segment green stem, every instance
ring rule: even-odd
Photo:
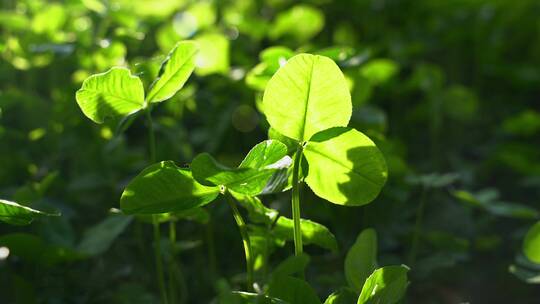
[[[163,304],[168,304],[167,295],[165,287],[164,273],[163,269],[163,265],[161,257],[162,256],[161,251],[160,238],[161,240],[159,221],[157,215],[153,215],[154,241],[155,259],[157,275],[158,283],[160,291],[161,299]]]
[[[176,303],[176,295],[177,297],[176,284],[175,269],[176,261],[175,257],[176,237],[176,224],[174,220],[169,221],[169,241],[171,250],[170,255],[172,267],[169,273],[169,302],[172,304]]]
[[[148,130],[149,150],[150,157],[150,161],[153,165],[156,159],[156,144],[154,131],[152,118],[151,115],[151,111],[150,107],[145,108],[146,119],[147,117]]]
[[[303,253],[302,234],[301,226],[300,201],[301,184],[299,182],[299,171],[300,169],[303,149],[302,146],[299,146],[296,153],[294,161],[293,170],[292,193],[292,212],[294,228],[294,235],[295,255],[298,256]]]
[[[408,264],[412,267],[415,262],[418,249],[419,245],[419,241],[420,235],[422,228],[422,223],[424,211],[427,199],[427,194],[428,190],[425,186],[422,188],[422,192],[419,204],[417,208],[415,224],[411,244],[408,260]]]
[[[243,218],[241,214],[237,208],[233,198],[231,194],[227,192],[226,195],[228,204],[232,210],[234,218],[240,231],[243,243],[245,254],[247,270],[247,286],[249,292],[253,289],[253,264],[252,257],[250,240],[247,227]]]
[[[157,216],[153,214],[153,220],[155,251],[155,259],[157,275],[158,282],[161,298],[163,304],[168,304],[167,293],[165,285],[165,279],[163,267],[161,249],[160,242],[161,238],[160,233],[159,221]],[[154,164],[156,157],[156,146],[155,137],[152,118],[151,115],[151,108],[147,107],[145,110],[146,117],[148,126],[149,148],[150,163]]]

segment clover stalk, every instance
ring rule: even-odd
[[[247,286],[249,292],[253,289],[254,277],[253,263],[252,256],[251,245],[247,226],[241,214],[236,206],[235,201],[232,195],[228,190],[225,194],[227,202],[232,210],[233,216],[240,231],[243,243],[245,253],[247,272]]]
[[[297,149],[294,161],[293,168],[292,195],[292,212],[294,228],[294,237],[295,255],[299,257],[303,252],[301,223],[300,204],[300,199],[301,185],[299,182],[299,172],[302,158],[303,154],[303,145],[299,145]]]
[[[163,304],[168,304],[167,293],[165,285],[165,281],[164,274],[161,249],[160,240],[161,238],[159,220],[157,215],[152,215],[153,230],[154,242],[154,251],[157,276],[161,299]],[[156,158],[156,148],[155,137],[152,118],[151,115],[151,108],[148,106],[144,109],[146,117],[148,126],[149,154],[150,162],[153,164]]]

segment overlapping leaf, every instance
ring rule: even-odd
[[[286,155],[287,149],[285,145],[275,140],[267,140],[255,146],[248,154],[238,168],[229,168],[218,163],[212,156],[207,153],[203,153],[197,156],[193,161],[191,165],[194,178],[202,184],[212,186],[223,186],[235,192],[242,194],[253,196],[261,194],[263,192],[268,192],[284,182],[271,178],[280,170],[286,169],[290,164],[290,158]]]

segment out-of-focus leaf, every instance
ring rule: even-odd
[[[181,89],[195,68],[195,58],[197,51],[197,47],[195,43],[191,41],[182,41],[177,44],[173,50],[168,55],[166,60],[162,63],[161,70],[158,77],[152,86],[147,96],[147,101],[151,103],[159,102],[170,98]]]
[[[309,139],[314,133],[333,127],[346,126],[350,119],[352,111],[351,99],[348,87],[340,68],[330,59],[322,56],[306,54],[301,54],[293,57],[281,68],[277,72],[268,83],[263,98],[263,105],[265,114],[272,128],[286,136],[301,142]]]
[[[515,218],[532,219],[536,219],[540,217],[540,212],[533,208],[522,204],[502,201],[498,200],[498,194],[490,189],[485,189],[474,193],[463,190],[456,190],[451,192],[453,196],[463,202],[478,208],[481,208],[494,215]]]
[[[339,127],[329,129],[315,134],[309,141],[305,147],[304,153],[309,166],[309,171],[305,181],[316,195],[336,204],[354,206],[363,205],[369,203],[376,198],[386,182],[387,176],[387,167],[383,155],[372,141],[362,133],[352,128]]]
[[[103,123],[106,118],[121,118],[137,111],[144,107],[144,90],[142,82],[138,77],[131,75],[130,71],[125,68],[115,67],[104,73],[94,75],[86,79],[83,83],[81,89],[77,91],[76,96],[77,103],[85,115],[96,123]]]
[[[59,216],[59,214],[53,214],[33,209],[29,207],[18,204],[14,202],[9,201],[0,199],[0,221],[13,225],[27,225],[31,223],[34,219],[44,216]]]
[[[83,238],[77,247],[77,251],[88,256],[94,256],[102,254],[107,251],[115,240],[126,228],[131,222],[133,218],[130,216],[116,215],[112,215],[101,222],[85,231]]]
[[[207,34],[198,35],[195,39],[199,47],[199,51],[196,57],[196,66],[195,73],[202,76],[213,74],[223,74],[229,72],[229,41],[226,36],[219,33],[205,33]]]
[[[373,272],[377,267],[377,236],[375,230],[370,228],[362,231],[358,236],[355,242],[348,252],[345,259],[345,274],[348,284],[358,293],[360,293],[365,281]]]
[[[279,14],[275,20],[268,35],[273,39],[277,39],[281,37],[289,37],[301,43],[307,41],[321,31],[325,22],[323,13],[316,8],[306,5],[296,5],[290,9]]]
[[[540,131],[540,113],[531,109],[529,109],[508,118],[504,121],[502,127],[504,131],[510,134],[515,135],[532,136]]]
[[[152,165],[147,168],[131,181],[124,191],[120,200],[120,205],[123,212],[127,214],[151,214],[156,213],[179,212],[206,205],[215,199],[219,193],[219,187],[209,187],[199,184],[192,176],[191,171],[179,168],[171,161],[164,161],[159,163]]]
[[[399,71],[399,67],[396,62],[389,59],[375,59],[370,61],[361,67],[360,70],[361,75],[371,82],[372,84],[377,85],[381,84],[388,81],[392,77]]]
[[[53,265],[61,262],[74,261],[83,257],[73,249],[48,244],[42,239],[33,235],[25,233],[13,233],[11,234],[7,234],[0,237],[0,247],[7,247],[10,251],[10,255],[16,256],[26,261],[36,263],[42,265]]]
[[[530,260],[540,265],[540,220],[530,228],[525,237],[523,244],[523,251],[526,257]]]

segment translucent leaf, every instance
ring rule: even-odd
[[[128,69],[119,67],[115,67],[104,73],[91,76],[84,81],[81,88],[76,92],[76,99],[79,106],[85,115],[96,123],[103,123],[106,118],[121,118],[139,110],[143,108],[144,104],[144,89],[141,80],[137,77],[132,75]]]
[[[343,205],[364,205],[375,199],[386,182],[387,176],[387,167],[382,154],[372,141],[366,136],[357,130],[350,128],[341,127],[326,130],[316,134],[310,140],[305,147],[304,154],[309,165],[309,169],[306,181],[315,194],[333,203]]]
[[[351,99],[348,87],[344,77],[338,66],[330,59],[326,57],[307,54],[301,54],[293,57],[282,67],[274,75],[268,83],[264,93],[263,102],[264,111],[270,125],[278,132],[297,141],[304,141],[309,139],[313,134],[331,127],[346,126],[350,119],[352,111]]]
[[[187,210],[205,205],[209,203],[215,199],[219,193],[218,187],[209,187],[199,184],[192,176],[191,171],[179,168],[171,161],[164,161],[150,166],[144,170],[129,183],[122,195],[120,201],[120,205],[123,212],[127,214],[147,214],[173,212],[177,212]]]
[[[195,68],[195,57],[197,52],[197,48],[195,43],[191,41],[184,41],[178,43],[172,51],[168,55],[166,59],[162,64],[160,71],[159,76],[153,84],[147,97],[147,101],[151,103],[159,102],[170,98],[181,89]]]
[[[5,200],[0,200],[0,221],[13,225],[27,225],[31,223],[34,219],[44,216],[59,216],[59,214],[54,214],[48,213],[33,209],[29,207],[18,204],[17,203]]]
[[[287,151],[286,146],[278,141],[274,140],[267,140],[255,146],[248,154],[238,168],[231,168],[221,165],[209,154],[203,153],[197,156],[193,161],[191,165],[194,177],[201,183],[207,185],[224,186],[233,191],[242,194],[254,196],[264,192],[268,193],[279,188],[280,183],[279,179],[273,179],[273,176],[281,170],[285,171],[291,165],[291,159],[286,155]]]
[[[391,304],[396,303],[404,296],[408,284],[407,273],[410,269],[403,265],[398,266],[388,266],[380,268],[375,271],[369,276],[364,285],[357,303],[360,304],[375,304],[380,303]]]
[[[345,259],[345,275],[348,283],[356,292],[360,293],[365,281],[369,276],[377,268],[377,236],[374,229],[364,229],[358,236],[355,242],[348,252]]]

